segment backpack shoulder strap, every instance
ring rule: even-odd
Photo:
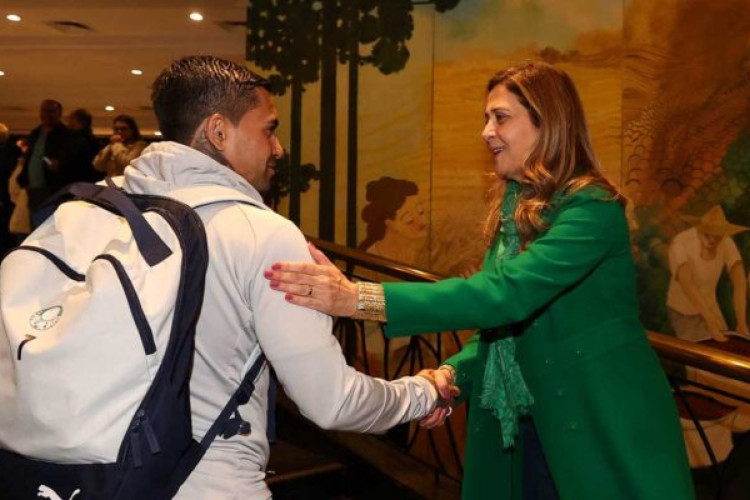
[[[237,410],[239,406],[246,404],[250,399],[254,391],[256,381],[266,363],[266,357],[258,345],[251,356],[253,360],[252,364],[240,383],[237,389],[223,409],[219,416],[211,427],[201,441],[201,447],[207,449],[217,436],[221,436],[227,439],[237,434],[241,434],[245,435],[251,433],[250,424],[241,418]]]
[[[200,442],[196,442],[182,458],[179,467],[172,476],[172,483],[174,491],[184,482],[200,461],[212,443],[219,435],[227,439],[238,434],[247,435],[251,432],[250,424],[242,418],[238,411],[238,407],[248,402],[254,391],[256,381],[267,362],[266,358],[259,345],[257,345],[250,357],[251,366],[244,376],[238,387]]]
[[[34,216],[36,227],[46,220],[64,202],[75,200],[88,202],[104,208],[125,218],[130,226],[135,240],[139,250],[150,266],[155,266],[173,253],[156,232],[148,223],[139,209],[130,198],[107,179],[107,185],[97,185],[84,182],[73,183],[58,191],[42,205]]]

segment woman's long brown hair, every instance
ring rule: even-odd
[[[529,62],[518,66],[511,67],[494,75],[490,80],[487,87],[488,93],[501,84],[510,92],[514,94],[529,113],[533,124],[539,131],[539,138],[525,162],[522,172],[521,193],[514,215],[523,249],[548,228],[542,216],[555,194],[562,191],[569,194],[589,185],[596,185],[611,193],[613,198],[625,205],[625,199],[600,171],[591,143],[582,104],[572,80],[564,71],[542,62]],[[493,198],[490,214],[485,225],[485,238],[490,245],[500,228],[501,220],[500,208],[502,201],[502,190],[498,189]]]

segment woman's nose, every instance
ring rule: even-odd
[[[487,142],[495,135],[495,131],[491,121],[488,120],[483,129],[481,133],[481,136],[484,141]]]

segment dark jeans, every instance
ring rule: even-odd
[[[13,247],[15,242],[13,237],[9,232],[9,221],[12,210],[12,206],[8,206],[0,205],[0,258],[11,248]]]
[[[523,446],[523,500],[560,500],[545,457],[533,422],[532,418],[525,418],[520,420],[520,430]]]

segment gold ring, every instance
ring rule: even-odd
[[[307,285],[309,286],[309,290],[307,294],[307,296],[312,296],[313,290],[313,286],[311,285]]]

